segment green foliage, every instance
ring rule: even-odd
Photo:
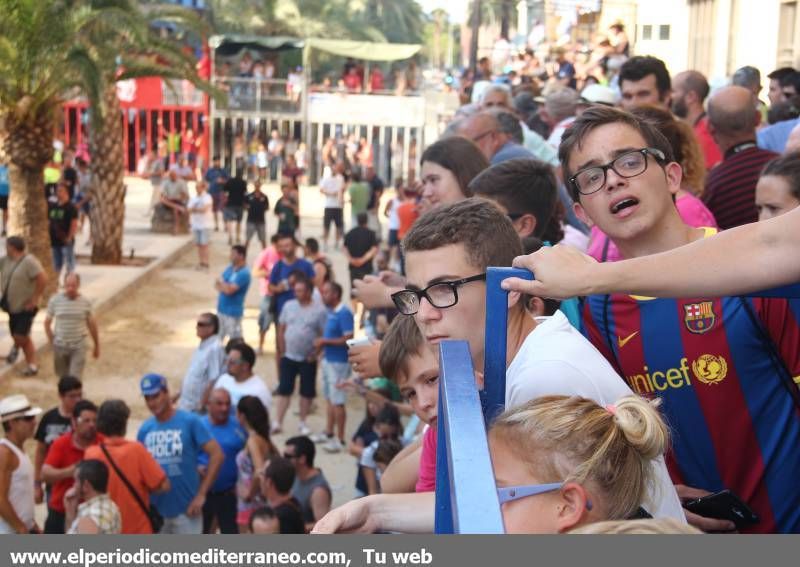
[[[81,94],[88,99],[94,125],[101,124],[104,111],[102,93],[119,79],[143,76],[189,79],[200,87],[213,92],[212,87],[196,76],[194,56],[173,39],[161,37],[149,24],[154,21],[170,22],[196,33],[208,33],[208,26],[190,10],[174,7],[141,7],[134,0],[0,0],[0,94],[0,113],[13,113],[18,121],[55,110],[63,98]]]
[[[415,0],[211,0],[211,23],[216,33],[236,33],[365,40],[399,43],[419,43],[422,39],[425,20],[420,4]]]

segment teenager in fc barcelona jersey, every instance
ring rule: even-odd
[[[679,493],[687,497],[728,488],[739,496],[762,518],[752,532],[800,532],[800,397],[794,378],[800,376],[800,306],[782,299],[705,298],[659,299],[615,295],[586,297],[583,307],[585,334],[616,368],[636,393],[662,399],[662,409],[673,432],[673,445],[668,464]],[[665,251],[704,237],[704,230],[684,226],[671,199],[680,185],[681,167],[673,161],[672,149],[659,130],[615,109],[590,109],[577,119],[562,141],[560,156],[578,215],[610,236],[626,259]],[[689,521],[710,532],[732,529],[731,523],[686,514]]]

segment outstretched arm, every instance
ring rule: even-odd
[[[529,282],[513,278],[505,281],[502,287],[542,297],[565,298],[584,295],[620,292],[659,297],[723,296],[747,293],[800,281],[800,256],[796,252],[796,244],[800,239],[800,207],[771,220],[741,226],[663,253],[625,261],[601,264],[573,249],[560,245],[553,248],[544,248],[532,255],[516,257],[513,266],[532,270],[537,280]]]

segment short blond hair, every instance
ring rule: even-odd
[[[546,396],[531,401],[498,417],[490,432],[490,438],[503,442],[518,455],[540,482],[577,482],[591,489],[604,507],[608,520],[619,520],[631,517],[645,501],[648,489],[654,484],[654,469],[652,461],[664,454],[669,442],[668,430],[655,405],[637,396],[624,397],[613,406],[602,407],[592,400],[578,397]]]
[[[569,532],[571,534],[631,534],[650,535],[673,534],[685,534],[694,535],[704,533],[698,529],[686,523],[682,523],[673,518],[621,520],[597,522],[581,526]]]

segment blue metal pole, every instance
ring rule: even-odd
[[[485,352],[484,367],[484,389],[480,392],[484,416],[487,424],[505,408],[507,330],[508,320],[508,292],[499,287],[502,281],[510,277],[516,277],[529,280],[533,280],[533,274],[529,271],[522,269],[489,267],[487,271],[486,292]]]
[[[443,341],[440,346],[440,390],[438,422],[436,488],[436,533],[460,533],[481,534],[504,533],[502,518],[489,451],[487,437],[467,341]]]

